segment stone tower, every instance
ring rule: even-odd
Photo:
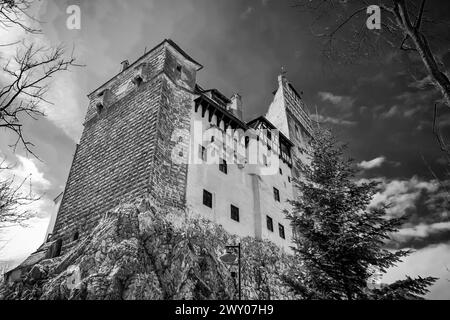
[[[296,178],[300,178],[300,170],[298,164],[308,162],[305,151],[309,144],[309,140],[313,134],[313,130],[310,118],[305,103],[298,92],[282,73],[278,77],[278,88],[274,93],[274,98],[268,109],[266,116],[272,123],[275,126],[295,145],[291,150],[293,162],[292,176]],[[294,188],[294,196],[298,196],[298,190]]]
[[[149,194],[166,206],[181,208],[186,201],[187,164],[178,164],[171,161],[171,151],[175,144],[189,143],[187,137],[179,137],[176,142],[171,140],[174,129],[189,130],[190,122],[190,111],[193,106],[196,72],[203,67],[190,57],[171,40],[165,40],[130,65],[126,60],[122,64],[122,71],[88,95],[90,101],[88,107],[81,139],[77,147],[51,238],[55,239],[62,238],[64,250],[81,236],[93,228],[101,214],[114,207],[121,201],[132,200]]]

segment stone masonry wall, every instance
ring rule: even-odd
[[[149,183],[151,194],[163,205],[181,208],[185,205],[186,188],[187,180],[187,164],[178,164],[172,161],[172,153],[176,145],[186,144],[185,151],[189,142],[189,137],[183,129],[189,130],[190,124],[190,112],[192,101],[192,96],[190,92],[178,89],[174,83],[164,76],[162,84],[161,101],[156,129],[156,134],[157,140],[154,155],[155,159],[153,165]],[[172,106],[177,106],[176,111]]]
[[[162,79],[161,98],[156,126],[156,142],[154,156],[153,170],[149,177],[149,190],[152,196],[156,198],[163,205],[181,208],[185,205],[186,199],[187,173],[188,167],[186,163],[178,163],[172,159],[173,153],[177,144],[179,146],[184,145],[186,151],[189,144],[190,115],[190,111],[193,106],[193,92],[195,84],[195,71],[186,64],[182,64],[182,60],[173,50],[167,50]],[[182,66],[182,72],[177,72],[177,66]],[[182,156],[187,158],[187,154]],[[173,156],[181,156],[177,154]]]
[[[171,148],[177,141],[171,141],[173,131],[177,128],[189,129],[189,112],[192,101],[192,94],[190,90],[195,85],[195,70],[173,52],[173,48],[164,45],[163,50],[159,48],[147,56],[148,63],[146,73],[146,81],[139,86],[127,84],[137,71],[133,66],[116,76],[115,80],[107,82],[103,87],[109,87],[114,97],[113,103],[104,107],[100,114],[94,113],[98,90],[90,95],[92,99],[87,112],[85,127],[73,161],[65,191],[58,214],[52,238],[63,238],[63,251],[73,244],[73,236],[77,231],[80,237],[95,227],[101,215],[121,202],[125,202],[150,194],[160,199],[164,204],[179,207],[184,204],[187,169],[187,165],[174,164],[171,160]],[[180,65],[184,66],[182,73],[174,71]]]

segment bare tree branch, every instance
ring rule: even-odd
[[[415,47],[435,85],[443,95],[444,100],[448,107],[450,107],[450,81],[446,74],[441,69],[431,49],[428,41],[424,34],[419,29],[423,14],[425,3],[425,1],[422,1],[420,11],[415,25],[412,24],[409,15],[405,0],[394,0],[394,13],[397,23],[402,29],[405,36],[410,38]]]
[[[409,9],[405,0],[391,0],[377,2],[382,12],[382,21],[386,36],[381,32],[373,31],[372,42],[383,39],[388,46],[419,55],[427,72],[436,88],[441,92],[445,104],[450,108],[450,81],[444,70],[444,66],[438,63],[427,38],[424,33],[424,22],[435,22],[434,20],[426,17],[426,0],[422,1],[416,5],[413,1],[408,1]],[[309,0],[298,0],[294,6],[308,10],[316,16],[315,25],[320,17],[326,17],[325,12],[330,12],[328,18],[337,16],[338,20],[334,23],[327,20],[324,27],[324,32],[315,32],[316,36],[327,38],[326,46],[324,50],[324,55],[332,60],[337,62],[336,55],[340,55],[342,61],[344,57],[350,62],[365,58],[370,53],[375,53],[374,49],[382,49],[382,43],[372,44],[368,41],[361,41],[360,35],[361,31],[355,27],[363,25],[362,21],[355,18],[371,4],[363,0],[364,7],[361,7],[361,1]],[[353,26],[353,36],[348,31]],[[343,32],[344,36],[339,39],[338,34]],[[342,46],[337,48],[339,41]],[[393,45],[398,41],[400,45]],[[414,21],[410,21],[412,16]]]
[[[7,61],[0,61],[6,82],[0,88],[0,128],[13,133],[17,137],[11,146],[15,151],[18,145],[22,145],[27,153],[37,156],[32,150],[33,145],[24,135],[22,123],[28,118],[35,120],[44,115],[42,103],[51,103],[44,97],[49,90],[50,80],[56,73],[67,70],[72,66],[78,66],[72,53],[66,58],[64,49],[61,45],[55,48],[27,44],[23,41],[16,41],[11,43],[0,44],[1,47],[13,45],[17,47],[15,56]],[[34,0],[0,0],[0,28],[18,27],[29,33],[36,34],[42,31],[33,24],[39,20],[29,14],[29,12]]]
[[[14,133],[18,139],[11,145],[14,149],[20,144],[24,147],[27,152],[37,157],[32,150],[33,145],[24,135],[22,123],[25,118],[36,119],[45,115],[42,109],[42,103],[50,103],[45,97],[50,85],[49,80],[57,73],[61,71],[66,71],[72,66],[79,66],[76,62],[72,52],[71,56],[65,57],[65,51],[63,47],[50,48],[23,43],[12,60],[7,62],[2,70],[9,77],[9,82],[0,89],[0,127]]]
[[[16,225],[23,225],[25,221],[35,213],[30,210],[25,209],[26,206],[40,199],[40,198],[32,194],[32,187],[30,177],[26,177],[18,182],[13,174],[11,178],[5,178],[5,173],[13,169],[13,166],[7,163],[5,159],[0,159],[0,229]]]
[[[419,13],[415,24],[415,29],[418,30],[420,29],[420,26],[422,21],[424,9],[426,0],[422,0]]]
[[[438,106],[436,103],[434,106],[434,110],[432,128],[433,133],[435,136],[441,149],[445,154],[447,158],[449,164],[450,162],[450,151],[441,134],[438,122]]]
[[[35,26],[30,26],[28,22],[39,22],[36,18],[28,14],[28,12],[34,0],[0,0],[0,27],[9,28],[15,26],[19,27],[27,32],[35,34],[41,33],[41,29]]]

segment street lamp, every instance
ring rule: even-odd
[[[225,246],[225,247],[227,251],[224,255],[220,256],[221,261],[226,264],[231,265],[235,265],[237,259],[238,269],[238,292],[239,300],[241,300],[241,245],[240,243],[237,245],[231,245]],[[237,250],[237,254],[236,256],[236,252]]]

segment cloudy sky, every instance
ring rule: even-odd
[[[49,99],[55,104],[44,107],[48,117],[26,123],[26,134],[36,144],[35,151],[40,160],[27,156],[22,149],[13,154],[10,147],[11,137],[7,132],[0,132],[0,152],[11,164],[15,164],[14,174],[18,177],[31,177],[35,193],[42,197],[33,206],[37,213],[26,228],[10,228],[2,233],[0,260],[15,264],[42,243],[53,206],[52,201],[64,188],[76,144],[80,138],[87,101],[86,95],[120,70],[120,62],[125,59],[132,61],[165,38],[171,38],[195,59],[206,67],[199,72],[197,82],[203,87],[216,88],[228,95],[238,92],[243,96],[245,120],[249,120],[266,112],[281,68],[287,71],[287,78],[302,93],[311,113],[323,123],[332,127],[339,138],[349,143],[349,151],[361,170],[358,179],[378,179],[381,191],[373,198],[373,204],[391,202],[391,215],[409,214],[410,219],[389,245],[394,248],[413,248],[416,252],[386,275],[385,282],[408,276],[429,275],[440,277],[428,297],[450,299],[450,219],[442,201],[444,192],[429,168],[445,183],[445,162],[432,133],[433,104],[440,95],[430,85],[418,59],[395,50],[383,52],[377,59],[343,65],[322,59],[323,42],[310,32],[313,16],[292,5],[295,1],[245,0],[212,1],[208,0],[121,1],[107,0],[83,1],[43,1],[37,1],[36,16],[42,22],[43,34],[31,37],[18,30],[0,30],[0,39],[6,43],[23,38],[49,45],[64,43],[69,51],[74,47],[76,56],[84,66],[53,78]],[[70,30],[66,27],[67,7],[77,3],[81,9],[81,30]],[[439,38],[439,45],[433,49],[447,69],[450,65],[449,39]],[[440,120],[444,134],[450,132],[450,113],[442,108]],[[429,8],[430,14],[450,13],[450,3],[443,1],[440,6]],[[6,59],[13,54],[15,49],[1,47],[0,58]],[[436,32],[447,29],[435,24]],[[362,15],[360,23],[364,25],[366,18]]]

